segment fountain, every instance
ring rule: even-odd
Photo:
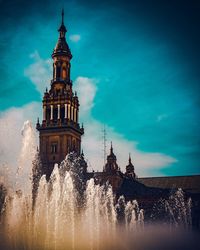
[[[75,182],[71,175],[70,171],[65,171],[64,176],[61,168],[56,165],[54,169],[49,182],[47,182],[45,176],[41,177],[33,210],[32,205],[31,194],[27,197],[21,192],[16,192],[11,198],[6,201],[6,217],[5,221],[6,229],[6,234],[11,237],[8,240],[19,248],[20,244],[29,244],[24,246],[34,250],[39,244],[39,249],[51,249],[52,246],[55,249],[61,249],[66,246],[71,249],[82,249],[83,245],[87,249],[89,243],[89,249],[95,249],[100,247],[102,240],[107,241],[116,240],[117,220],[117,212],[120,206],[120,202],[124,197],[119,197],[119,201],[115,206],[114,197],[111,186],[102,186],[94,184],[94,179],[90,179],[86,184],[85,192],[81,194],[82,198],[82,202],[80,204],[80,195],[79,190],[75,189]],[[130,202],[126,204],[124,200],[124,220],[129,231],[136,227],[136,218],[141,217],[139,208],[136,202]]]
[[[37,180],[36,176],[40,175],[39,170],[40,163],[35,143],[34,132],[30,123],[26,121],[23,131],[23,144],[17,174],[17,178],[15,190],[7,195],[5,199],[4,210],[1,221],[1,230],[2,238],[5,243],[4,249],[93,249],[125,249],[124,240],[128,243],[130,238],[137,237],[136,243],[139,238],[138,233],[145,234],[144,215],[144,211],[139,208],[137,201],[130,201],[126,202],[123,196],[119,197],[117,201],[110,184],[102,185],[96,184],[93,178],[86,182],[83,178],[83,170],[80,164],[80,157],[73,153],[68,154],[59,167],[56,163],[48,183],[45,176],[40,176]],[[186,206],[183,192],[179,189],[175,194],[170,196],[164,203],[165,210],[168,214],[169,218],[169,224],[178,226],[180,224],[189,227],[191,222],[190,212],[191,202],[189,201]],[[30,187],[34,187],[34,193]],[[29,176],[33,176],[32,180]]]

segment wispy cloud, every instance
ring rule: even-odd
[[[29,56],[33,59],[33,63],[27,67],[24,71],[25,76],[27,76],[35,85],[37,90],[40,92],[41,96],[42,96],[44,92],[46,87],[49,86],[50,82],[50,80],[52,77],[52,62],[50,58],[46,59],[41,58],[38,52],[39,51],[36,51]]]
[[[80,119],[84,122],[85,126],[85,134],[82,145],[84,149],[86,157],[88,158],[89,166],[93,169],[98,170],[102,170],[103,166],[103,150],[102,129],[104,125],[93,117],[91,111],[95,104],[95,97],[97,90],[97,80],[85,77],[78,77],[75,83],[74,88],[78,90],[80,105]],[[115,129],[108,126],[106,126],[107,133],[108,135],[108,139],[113,141],[114,149],[117,156],[118,162],[120,166],[122,171],[125,171],[125,167],[128,161],[128,153],[131,152],[134,163],[136,167],[136,171],[139,176],[151,175],[152,170],[158,170],[178,161],[176,159],[168,155],[156,152],[150,153],[139,150],[137,146],[139,142],[127,140],[123,135],[116,132]],[[109,148],[106,152],[109,153]]]
[[[69,36],[70,40],[74,42],[78,42],[81,38],[82,37],[78,34],[74,34]]]
[[[85,77],[79,77],[75,80],[74,85],[74,90],[76,90],[78,92],[79,100],[81,104],[81,110],[82,114],[86,115],[86,112],[88,115],[92,109],[94,105],[94,99],[96,94],[97,88],[98,79],[93,79]]]
[[[98,90],[98,84],[99,80],[81,76],[79,76],[74,83],[74,88],[78,93],[80,104],[80,122],[84,121],[85,132],[82,143],[83,148],[90,167],[96,170],[102,170],[103,166],[103,156],[102,151],[103,147],[102,142],[102,129],[104,124],[94,118],[91,112],[95,104],[95,97]],[[116,132],[115,129],[105,124],[108,136],[108,140],[112,140],[117,158],[122,171],[124,171],[128,158],[128,153],[131,152],[136,171],[139,176],[151,175],[152,170],[159,170],[177,161],[176,159],[168,155],[156,152],[145,152],[138,149],[138,142],[129,140],[122,135]],[[20,131],[24,121],[31,118],[32,120],[36,121],[37,116],[41,113],[41,103],[30,103],[30,104],[18,109],[11,109],[1,114],[0,122],[1,128],[6,128],[1,130],[1,142],[2,140],[0,151],[4,161],[14,165],[20,146]],[[32,56],[34,60],[33,64],[29,66],[25,71],[27,76],[31,79],[42,95],[44,87],[50,77],[50,61],[42,59],[36,51]],[[39,79],[39,73],[43,80]],[[10,148],[12,148],[12,156],[11,152]],[[107,154],[109,151],[108,147]]]

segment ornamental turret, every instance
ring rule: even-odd
[[[111,172],[109,173],[113,172],[112,173],[119,171],[119,167],[118,167],[116,155],[113,152],[113,148],[112,143],[111,141],[110,153],[107,157],[107,161],[104,168],[104,172],[108,172],[106,173]]]
[[[126,172],[125,174],[127,177],[134,178],[135,180],[136,176],[134,166],[132,163],[130,153],[129,156],[128,165],[126,167]]]

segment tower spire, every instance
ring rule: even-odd
[[[61,24],[59,29],[58,30],[60,34],[60,38],[65,38],[65,34],[67,31],[67,30],[64,24],[64,9],[62,9],[61,16],[62,16],[61,20]]]
[[[129,164],[131,164],[131,154],[129,152]]]
[[[113,154],[113,151],[112,140],[111,143],[110,153]]]
[[[64,8],[62,8],[62,25],[64,25]]]
[[[62,9],[61,14],[61,22],[60,26],[58,30],[59,34],[59,37],[56,45],[53,51],[52,57],[53,59],[58,56],[63,56],[67,57],[71,60],[72,59],[72,55],[69,47],[65,37],[67,30],[64,23],[64,9]],[[69,68],[70,70],[70,67]]]
[[[133,178],[136,178],[135,170],[134,169],[134,165],[132,163],[131,158],[131,154],[129,153],[128,165],[126,167],[126,174],[125,172],[126,176]]]

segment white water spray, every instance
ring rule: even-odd
[[[12,246],[12,249],[99,249],[108,249],[110,245],[119,241],[119,232],[123,227],[123,232],[131,235],[139,231],[144,231],[144,212],[139,207],[137,201],[132,201],[126,202],[123,196],[119,197],[117,202],[111,186],[107,185],[102,186],[95,184],[94,178],[85,183],[81,180],[82,172],[78,157],[71,159],[69,154],[59,167],[56,163],[49,182],[47,182],[45,176],[41,176],[33,210],[31,183],[32,163],[39,164],[39,160],[33,158],[36,154],[36,148],[34,132],[30,122],[26,122],[23,129],[23,144],[20,156],[17,177],[16,193],[6,197],[6,211],[4,221],[4,232]],[[190,223],[187,219],[191,213],[190,209],[191,205],[189,200],[187,208],[183,200],[183,193],[179,190],[176,198],[171,197],[166,203],[166,209],[170,214],[170,221],[178,223]],[[175,200],[176,207],[172,207]]]

